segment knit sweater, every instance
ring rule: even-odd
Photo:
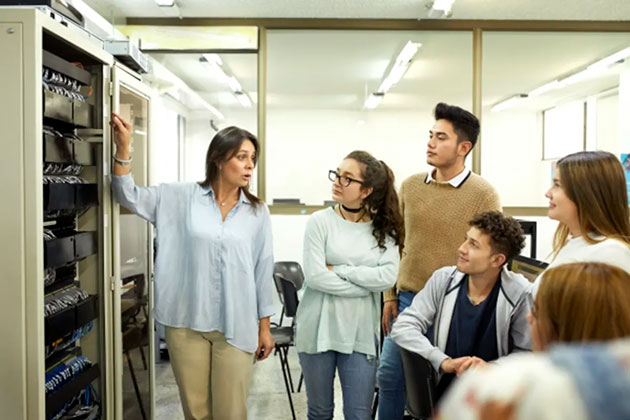
[[[463,243],[465,235],[469,228],[468,222],[477,214],[493,210],[501,211],[498,194],[490,184],[480,176],[473,173],[457,188],[446,182],[439,182],[432,180],[426,184],[427,173],[420,173],[407,178],[403,183],[400,190],[401,209],[403,213],[405,228],[404,248],[400,263],[400,267],[395,288],[385,292],[384,301],[396,300],[396,290],[417,292],[422,289],[434,271],[442,267],[456,264],[458,247]]]

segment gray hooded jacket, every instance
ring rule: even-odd
[[[466,275],[451,265],[435,271],[424,287],[415,297],[411,305],[398,315],[391,333],[394,342],[401,347],[421,355],[429,361],[438,372],[442,361],[449,357],[445,353],[450,327],[458,292]],[[531,351],[530,332],[526,317],[530,310],[530,297],[532,286],[524,276],[511,272],[504,267],[501,273],[501,286],[496,305],[496,329],[499,358],[517,351]],[[435,347],[424,334],[432,324],[434,328]]]

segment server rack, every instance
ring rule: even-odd
[[[109,121],[110,97],[108,79],[113,60],[96,41],[51,19],[37,10],[0,8],[0,91],[2,95],[0,118],[2,152],[0,156],[0,221],[0,266],[3,290],[0,294],[0,332],[3,337],[0,346],[0,367],[2,375],[0,394],[0,418],[37,420],[50,418],[79,404],[104,419],[114,419],[113,361],[117,358],[114,352],[111,284],[116,280],[113,259],[112,204],[107,176],[111,151]]]

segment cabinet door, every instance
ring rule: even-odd
[[[116,406],[116,418],[129,418],[148,419],[153,418],[154,394],[154,338],[152,282],[152,225],[117,204],[113,204],[114,264],[115,278],[113,295],[115,340],[114,339]],[[137,186],[148,186],[148,157],[150,105],[150,90],[137,79],[122,68],[114,65],[112,69],[113,94],[112,101],[112,109],[133,125],[133,138],[131,152],[133,158],[132,171]]]

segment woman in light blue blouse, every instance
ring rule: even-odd
[[[264,203],[247,190],[256,162],[258,143],[255,135],[236,127],[228,127],[218,132],[211,141],[206,158],[206,179],[200,183],[174,183],[145,188],[136,186],[130,171],[130,147],[132,126],[114,113],[111,121],[115,132],[116,152],[114,158],[112,185],[114,197],[119,203],[156,226],[157,252],[155,264],[155,320],[166,326],[166,340],[186,419],[246,419],[246,405],[255,354],[261,361],[269,355],[274,346],[268,319],[272,315],[273,265],[271,228],[269,212]]]
[[[384,162],[377,160],[367,152],[354,151],[345,158],[337,169],[329,171],[329,179],[333,181],[332,196],[339,204],[334,207],[315,212],[308,221],[304,242],[305,291],[297,312],[296,344],[306,387],[309,420],[332,419],[334,409],[333,382],[338,370],[343,394],[343,410],[345,419],[371,419],[371,404],[374,393],[377,364],[377,337],[380,324],[380,293],[395,285],[399,263],[399,246],[402,242],[403,226],[397,194],[394,187],[394,175]]]

